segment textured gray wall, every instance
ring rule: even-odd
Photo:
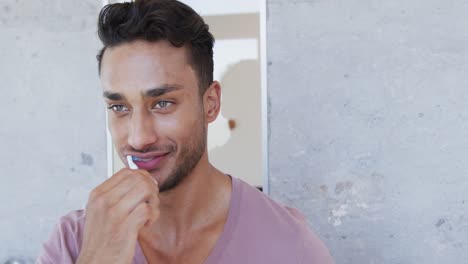
[[[78,1],[46,0],[1,0],[0,5],[0,88],[2,99],[0,106],[0,178],[0,263],[4,263],[10,258],[29,260],[34,259],[41,243],[47,236],[61,215],[83,206],[92,187],[106,178],[106,150],[104,105],[102,101],[96,67],[95,55],[100,46],[96,34],[96,20],[102,2],[94,0]]]
[[[466,263],[468,256],[468,139],[468,14],[468,2],[459,0],[329,1],[308,1],[268,0],[267,30],[268,36],[268,75],[270,135],[269,141],[270,187],[272,197],[302,209],[307,215],[312,226],[328,246],[338,263],[424,263],[428,264],[451,263]]]

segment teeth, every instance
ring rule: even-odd
[[[145,159],[136,157],[133,157],[134,162],[135,161],[146,162],[153,160],[155,158],[149,158]]]

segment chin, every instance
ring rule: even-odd
[[[162,173],[160,169],[150,170],[149,172],[153,179],[155,179],[158,183],[158,185],[162,185],[164,183],[168,176],[167,173]]]
[[[165,192],[167,191],[175,188],[177,184],[175,185],[172,184],[174,183],[169,183],[170,179],[168,178],[170,177],[168,172],[164,172],[159,169],[154,170],[150,171],[149,172],[153,179],[154,179],[158,182],[159,190],[160,193]]]

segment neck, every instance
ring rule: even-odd
[[[207,229],[226,219],[228,210],[231,193],[231,182],[230,178],[215,168],[209,163],[207,153],[205,152],[198,164],[186,178],[174,188],[159,195],[160,201],[160,218],[151,226],[146,227],[141,230],[139,239],[151,244],[163,241],[174,246],[186,237]]]

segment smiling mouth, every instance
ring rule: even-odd
[[[169,153],[165,153],[165,154],[155,156],[146,158],[139,157],[133,156],[128,156],[131,157],[131,161],[135,164],[137,169],[141,169],[149,171],[157,169],[161,166],[161,163]],[[130,161],[129,163],[129,167],[131,165]]]
[[[152,160],[158,157],[158,156],[153,157],[149,158],[141,158],[133,156],[132,155],[132,160],[135,162],[147,162]],[[164,155],[159,155],[162,156]]]

